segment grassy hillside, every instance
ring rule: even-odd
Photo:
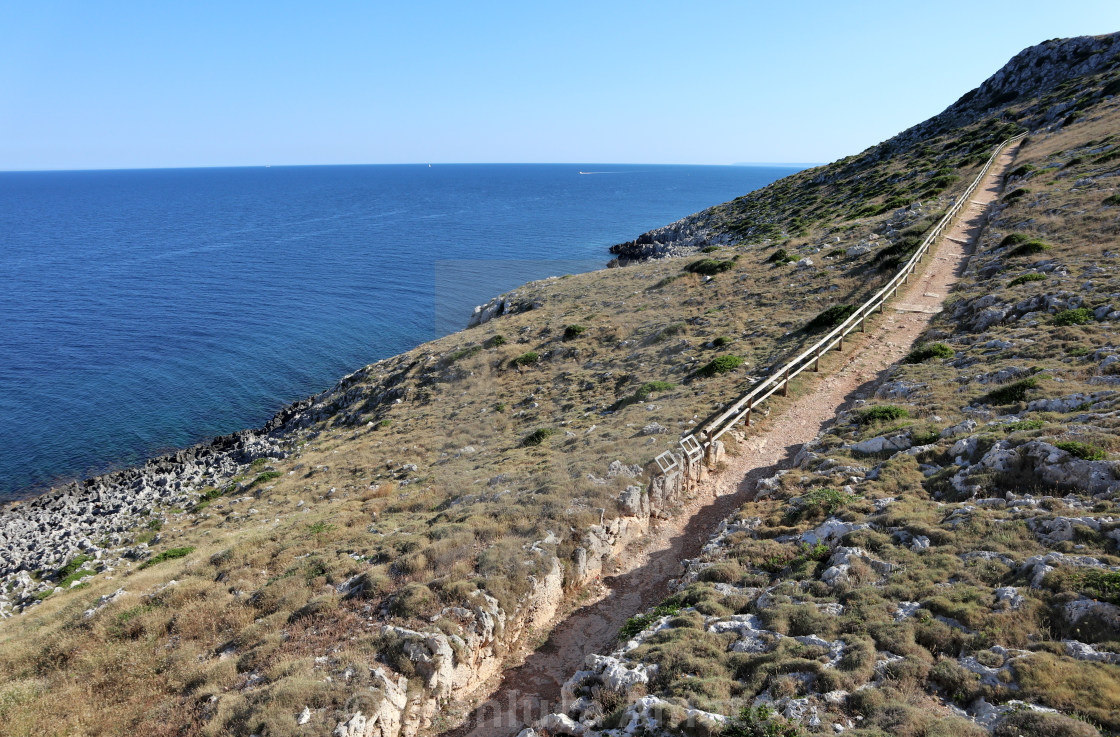
[[[290,455],[258,461],[217,487],[200,489],[191,509],[161,509],[145,527],[125,531],[129,548],[146,541],[152,555],[132,562],[109,544],[59,571],[38,571],[42,602],[0,625],[0,734],[329,734],[371,693],[390,693],[399,674],[411,699],[434,683],[399,629],[461,635],[465,618],[492,617],[487,647],[499,656],[532,634],[502,627],[528,606],[529,595],[559,560],[570,599],[579,596],[572,560],[589,531],[620,516],[619,494],[647,482],[653,457],[775,363],[814,339],[807,326],[827,308],[862,301],[907,256],[998,141],[1066,106],[1053,130],[1035,130],[998,228],[1025,238],[983,254],[973,288],[978,296],[996,286],[1007,303],[1083,288],[1094,311],[1116,290],[1108,273],[1084,274],[1118,238],[1113,195],[1116,65],[1023,95],[982,113],[956,112],[855,157],[796,175],[704,214],[727,243],[702,254],[534,283],[519,290],[521,303],[535,307],[425,345],[350,374],[282,428]],[[951,464],[948,439],[915,456],[886,460],[878,479],[862,482],[840,511],[854,520],[905,512],[903,521],[878,521],[857,541],[881,559],[905,558],[905,579],[877,587],[871,573],[840,592],[819,586],[817,560],[760,569],[756,562],[797,552],[774,539],[820,521],[790,500],[806,493],[793,473],[767,503],[743,513],[765,523],[728,557],[726,581],[773,588],[774,607],[727,597],[700,583],[683,637],[705,640],[702,617],[765,609],[775,632],[810,614],[806,597],[849,607],[820,634],[859,636],[859,653],[837,685],[857,686],[874,670],[875,632],[846,629],[904,595],[920,602],[929,616],[968,617],[970,631],[981,632],[993,614],[968,609],[1013,570],[964,571],[960,551],[1008,549],[1019,559],[1044,549],[1025,521],[996,506],[976,505],[967,525],[945,528],[937,505],[964,502],[936,496]],[[947,317],[932,339],[948,343],[955,357],[913,365],[899,376],[932,386],[913,410],[914,424],[840,426],[814,452],[843,454],[853,436],[888,430],[932,434],[966,416],[1003,423],[1008,408],[979,398],[993,387],[956,383],[956,372],[995,371],[998,360],[1024,369],[1026,399],[1108,389],[1091,383],[1111,327],[1081,318],[1066,296],[1060,326],[1043,305],[1034,317],[988,329],[1015,344],[970,370],[959,358],[985,351],[976,334]],[[1035,701],[1060,671],[1102,686],[1102,695],[1080,705],[1081,713],[1105,725],[1113,691],[1100,666],[1064,660],[1052,602],[1088,586],[1112,586],[1109,578],[1084,582],[1079,573],[1022,593],[1030,598],[1007,635],[972,641],[947,624],[943,645],[927,646],[899,625],[900,655],[921,661],[906,688],[921,702],[940,656],[962,648],[1038,646],[1031,674],[1015,676]],[[1042,412],[1017,429],[993,428],[991,437],[1079,442],[1106,455],[1114,451],[1110,419]],[[664,676],[656,693],[705,707],[715,697],[747,699],[774,679],[735,669],[712,642],[713,692]],[[913,562],[886,530],[906,523],[944,548]],[[1113,561],[1115,542],[1105,527],[1070,543],[1070,551]],[[1110,497],[1077,505],[1057,499],[1029,507],[1069,515],[1119,513]],[[1038,238],[1068,274],[1036,265],[1033,255],[1011,256]],[[890,494],[900,500],[877,512],[872,500]],[[891,732],[872,705],[860,714]],[[962,576],[949,593],[936,588],[947,575]],[[942,466],[927,479],[917,464]],[[885,692],[881,710],[903,698]],[[822,653],[798,654],[798,668]],[[456,649],[457,665],[477,655]],[[963,410],[974,399],[986,414]]]
[[[806,447],[795,468],[760,483],[759,499],[744,506],[690,567],[677,593],[656,612],[634,619],[615,665],[638,675],[618,689],[601,668],[568,684],[573,697],[588,697],[568,714],[606,732],[656,714],[669,733],[722,734],[985,735],[1083,735],[1120,733],[1120,426],[1117,421],[1120,299],[1120,154],[1120,77],[1114,68],[1012,109],[1044,117],[1048,106],[1072,104],[1076,111],[1028,137],[965,278],[918,348],[864,401]],[[889,437],[884,451],[873,441]]]

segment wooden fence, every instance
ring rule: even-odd
[[[820,371],[820,357],[834,348],[842,350],[845,336],[856,330],[865,331],[866,319],[877,310],[881,313],[887,300],[895,296],[901,286],[905,284],[934,243],[966,205],[1000,154],[1008,147],[1024,137],[1025,132],[999,144],[971,184],[926,237],[908,261],[886,285],[860,306],[841,324],[795,358],[772,373],[716,417],[682,437],[679,443],[686,459],[693,461],[704,454],[711,444],[742,420],[750,426],[752,411],[776,393],[787,396],[790,380],[811,367],[813,371]],[[655,459],[662,475],[668,472],[678,463],[671,450],[666,451]]]

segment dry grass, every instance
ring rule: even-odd
[[[797,176],[715,210],[741,242],[708,255],[725,266],[708,282],[671,260],[535,283],[520,291],[541,307],[441,339],[363,369],[318,398],[291,457],[252,468],[242,485],[193,513],[163,512],[159,552],[182,546],[194,551],[143,570],[135,565],[85,579],[89,587],[56,594],[28,613],[0,624],[0,734],[297,734],[295,715],[306,705],[317,713],[307,732],[328,734],[378,662],[410,675],[408,660],[378,633],[383,620],[422,627],[480,587],[515,611],[541,561],[523,556],[525,545],[555,533],[555,555],[566,562],[587,527],[615,514],[617,494],[635,480],[605,477],[611,460],[643,466],[767,369],[815,339],[801,328],[830,306],[859,303],[888,278],[871,253],[855,257],[844,250],[885,227],[891,201],[917,195],[935,212],[962,190],[982,161],[969,150],[990,150],[1010,127],[983,122],[882,158],[873,151]],[[893,458],[832,513],[876,526],[847,537],[893,567],[889,574],[856,563],[849,581],[832,590],[817,580],[825,561],[775,537],[806,530],[821,520],[817,513],[791,514],[792,501],[815,488],[843,485],[844,477],[790,474],[774,496],[743,511],[767,522],[759,538],[735,539],[722,566],[681,594],[681,604],[693,608],[640,654],[664,666],[652,689],[680,704],[712,706],[746,700],[766,688],[794,694],[804,687],[789,674],[807,672],[823,686],[854,689],[870,680],[875,648],[904,655],[883,688],[861,698],[870,724],[893,734],[970,734],[970,724],[935,717],[927,681],[938,656],[1036,644],[1052,636],[1053,604],[1069,591],[1023,591],[1028,600],[1017,613],[992,609],[994,587],[1022,583],[1004,563],[965,563],[960,554],[980,548],[1021,558],[1047,550],[1018,516],[986,507],[956,521],[919,464],[951,465],[948,441],[938,441],[928,457]],[[1115,212],[1103,205],[1106,183],[1074,187],[1079,178],[1114,171],[1089,156],[1060,170],[1052,169],[1120,128],[1115,102],[1055,135],[1030,142],[1019,160],[1034,165],[1029,194],[1003,210],[956,300],[992,293],[1034,265],[1001,262],[995,239],[1014,229],[1053,244],[1047,254],[1069,270],[1005,288],[1007,300],[1082,287],[1095,302],[1120,291],[1120,277],[1090,269],[1120,244]],[[1046,320],[995,325],[979,337],[958,329],[947,310],[926,339],[947,344],[956,357],[900,366],[892,377],[926,386],[902,404],[911,416],[869,424],[840,423],[817,451],[847,466],[879,463],[844,451],[843,444],[886,431],[932,431],[965,419],[964,407],[993,388],[974,377],[1018,365],[1037,370],[1040,397],[1095,390],[1095,363],[1070,350],[1115,344],[1111,328],[1097,324],[1059,327]],[[837,669],[822,668],[819,653],[786,644],[761,657],[728,652],[726,640],[703,631],[701,615],[756,611],[747,596],[719,594],[716,584],[773,585],[774,605],[757,611],[777,632],[843,637],[853,655]],[[1106,722],[1118,704],[1113,671],[1040,654],[1018,669],[1025,688],[1050,703]],[[1040,415],[1038,428],[990,432],[993,438],[1057,437],[1120,450],[1113,418],[1075,429],[1069,416]],[[696,370],[725,353],[746,359],[735,370],[697,378]],[[930,538],[931,549],[916,553],[890,534],[894,528]],[[809,269],[768,262],[779,245],[795,258],[812,257]],[[1101,536],[1080,542],[1087,554],[1116,559]],[[943,166],[960,177],[935,197],[929,188]],[[919,616],[894,622],[895,603],[921,601]],[[361,595],[343,600],[338,585],[361,573]],[[122,586],[128,592],[87,619],[82,613]],[[556,431],[539,445],[526,447],[522,439],[542,427]],[[999,338],[1015,347],[989,354],[982,343]],[[845,605],[841,616],[821,614],[827,602]],[[664,435],[641,433],[653,421],[669,429]],[[971,630],[948,626],[936,617],[955,617]],[[630,403],[652,381],[664,387]],[[897,500],[877,513],[872,503],[887,496]],[[1014,480],[993,477],[991,495]],[[1098,513],[1120,513],[1110,498]],[[997,267],[998,281],[976,274]],[[513,363],[530,352],[540,360]]]

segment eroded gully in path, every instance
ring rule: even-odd
[[[911,348],[964,270],[968,256],[986,222],[989,204],[998,196],[1003,177],[1017,151],[1018,146],[1009,147],[996,162],[960,217],[942,238],[930,263],[860,340],[852,341],[852,351],[839,357],[842,362],[779,415],[770,418],[760,432],[752,433],[728,460],[726,469],[705,481],[682,514],[652,529],[643,551],[620,561],[628,570],[602,579],[599,599],[572,612],[555,627],[546,641],[517,665],[504,671],[489,689],[489,698],[473,708],[461,725],[443,733],[443,737],[501,737],[515,734],[544,714],[559,709],[561,684],[583,665],[586,655],[612,651],[620,628],[629,617],[659,603],[670,594],[669,583],[681,573],[680,560],[696,556],[722,520],[750,499],[758,480],[789,466],[800,446],[817,435],[836,414],[875,387],[887,370]]]

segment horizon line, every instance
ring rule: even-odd
[[[291,168],[379,166],[419,167],[452,166],[517,166],[538,165],[561,166],[678,166],[807,168],[823,165],[819,162],[738,162],[719,164],[666,163],[644,162],[498,162],[432,162],[362,163],[289,164],[240,164],[184,166],[138,166],[70,168],[10,169],[0,169],[0,174],[31,173],[62,173],[128,171],[155,171],[221,169]]]

